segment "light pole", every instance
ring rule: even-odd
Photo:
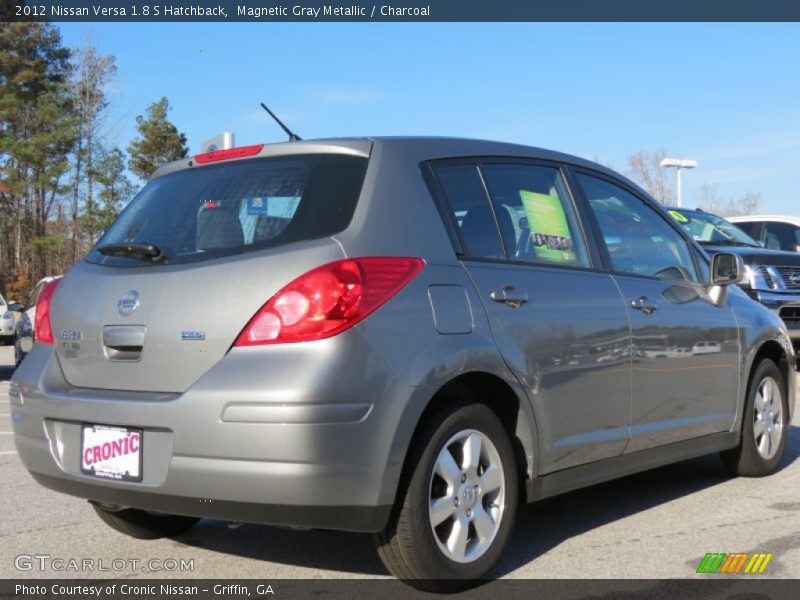
[[[681,169],[692,169],[697,167],[698,165],[697,161],[687,159],[665,158],[661,161],[660,166],[666,168],[676,168],[677,207],[682,207],[681,178]]]

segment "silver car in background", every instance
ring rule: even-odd
[[[445,591],[467,587],[489,572],[509,539],[520,502],[529,502],[661,465],[719,451],[731,474],[762,477],[778,469],[794,405],[796,357],[782,321],[735,286],[744,276],[740,258],[723,252],[710,259],[642,189],[602,166],[569,155],[517,145],[456,139],[378,138],[309,141],[252,146],[199,155],[161,167],[88,255],[39,295],[35,325],[37,343],[14,375],[10,392],[17,452],[35,479],[49,488],[90,500],[101,519],[119,531],[140,538],[180,535],[202,517],[373,533],[379,554],[390,572],[420,588]]]

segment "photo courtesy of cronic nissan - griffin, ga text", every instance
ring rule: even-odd
[[[202,153],[161,167],[83,260],[40,292],[35,315],[35,345],[14,374],[10,392],[17,452],[34,479],[49,488],[89,500],[103,522],[138,539],[180,535],[202,518],[373,533],[378,552],[389,572],[420,588],[445,591],[468,587],[490,573],[509,539],[520,504],[677,461],[717,452],[732,475],[765,476],[777,470],[794,406],[797,359],[783,321],[739,288],[746,275],[740,256],[720,251],[711,260],[694,239],[641,189],[605,167],[565,154],[512,144],[441,138],[364,138],[289,142]]]

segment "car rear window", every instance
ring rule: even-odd
[[[340,232],[347,227],[352,217],[363,182],[368,160],[364,157],[330,154],[309,154],[281,157],[252,159],[184,170],[157,178],[148,183],[110,227],[87,257],[88,262],[116,266],[134,266],[187,263],[265,249],[295,242],[326,237]],[[163,252],[163,260],[110,255],[99,252],[104,246],[129,243],[154,245]]]

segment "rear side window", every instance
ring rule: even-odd
[[[583,241],[575,212],[558,168],[525,164],[486,164],[481,166],[498,219],[509,259],[521,261],[569,266],[589,267],[589,261],[586,247]]]
[[[568,193],[557,168],[539,165],[486,163],[479,165],[440,166],[435,168],[436,176],[452,211],[468,256],[474,258],[506,259],[533,263],[588,267],[589,261],[586,249]]]
[[[476,166],[472,165],[461,165],[463,166],[441,167],[436,169],[436,176],[444,192],[459,228],[468,256],[478,258],[489,258],[498,259],[505,258],[495,219]]]
[[[107,231],[87,258],[89,262],[119,266],[138,266],[158,264],[180,264],[264,249],[299,241],[325,237],[341,232],[350,222],[361,190],[368,160],[362,157],[327,154],[313,154],[247,160],[185,170],[160,177],[148,183]],[[125,256],[106,256],[97,250],[105,245],[126,243],[153,244],[164,253],[165,260],[159,263]]]

